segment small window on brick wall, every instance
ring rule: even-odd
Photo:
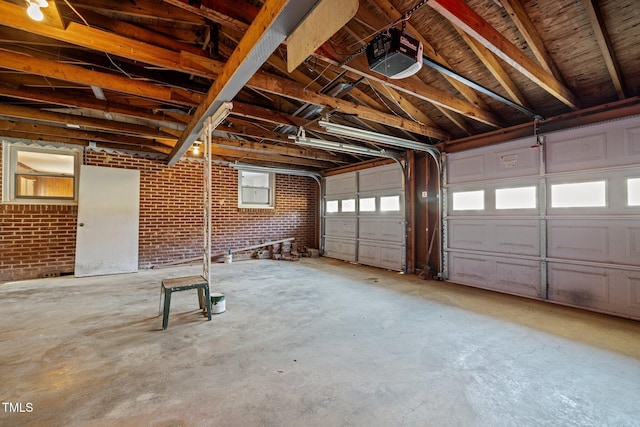
[[[45,148],[20,144],[3,142],[3,177],[2,198],[3,202],[35,204],[72,203],[77,200],[77,188],[81,154],[79,150],[64,148]]]
[[[239,170],[238,208],[274,208],[275,204],[275,173],[256,172]]]

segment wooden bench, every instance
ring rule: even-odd
[[[207,279],[200,275],[188,276],[164,279],[162,280],[160,306],[159,312],[163,315],[163,331],[168,327],[168,320],[172,293],[182,291],[193,289],[197,289],[200,309],[206,309],[208,320],[211,320],[211,302],[209,285]]]

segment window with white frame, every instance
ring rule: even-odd
[[[78,179],[81,157],[81,150],[62,147],[58,148],[3,142],[3,202],[25,203],[30,204],[73,203],[77,200]]]
[[[239,170],[238,189],[238,207],[245,208],[275,208],[275,173],[259,172]]]
[[[327,200],[326,205],[326,213],[335,213],[339,212],[339,204],[338,200]]]
[[[601,181],[579,182],[573,183],[555,184],[551,185],[551,207],[554,208],[593,207],[606,207],[606,181]]]

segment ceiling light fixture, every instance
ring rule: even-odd
[[[436,148],[430,145],[406,139],[396,137],[379,133],[337,124],[326,121],[319,121],[318,124],[330,133],[362,140],[375,142],[411,150],[424,151],[428,151]]]
[[[98,86],[92,85],[91,84],[91,88],[93,92],[95,97],[100,100],[106,100],[106,97],[102,88]]]
[[[41,21],[44,19],[44,15],[41,9],[48,7],[48,0],[26,0],[27,6],[27,13],[30,18],[36,21]]]
[[[302,128],[296,136],[289,136],[289,139],[293,140],[298,144],[315,148],[352,154],[368,155],[368,156],[392,158],[398,158],[397,153],[393,152],[389,152],[383,149],[378,150],[360,146],[338,142],[306,137]]]

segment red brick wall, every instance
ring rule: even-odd
[[[202,163],[184,160],[172,167],[166,166],[162,161],[123,154],[87,151],[85,163],[94,166],[133,168],[141,171],[139,258],[140,268],[148,268],[154,265],[200,256],[202,245]],[[312,178],[276,175],[276,208],[271,210],[259,209],[238,209],[237,204],[238,172],[230,167],[215,165],[213,169],[212,222],[212,243],[214,252],[248,246],[268,240],[296,237],[296,245],[318,246],[316,234],[318,187]],[[77,219],[77,206],[19,205],[0,204],[0,281],[18,280],[73,272],[75,259],[75,230]]]

